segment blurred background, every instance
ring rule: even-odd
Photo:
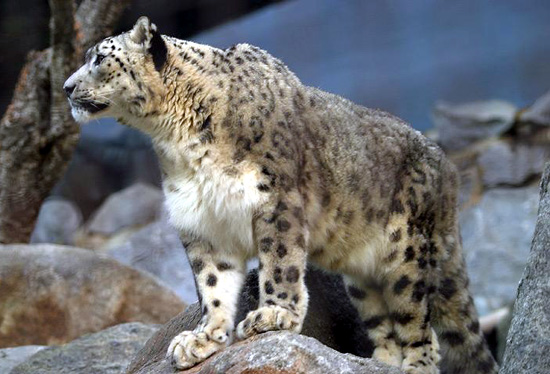
[[[502,349],[503,337],[497,343],[496,328],[509,309],[527,258],[537,215],[540,173],[550,156],[550,6],[549,0],[462,1],[408,0],[300,0],[289,1],[249,0],[135,0],[124,13],[115,33],[128,30],[139,16],[146,15],[157,25],[161,33],[223,48],[244,42],[259,46],[285,62],[305,84],[341,95],[365,106],[384,109],[402,118],[437,141],[460,169],[461,177],[461,229],[474,298],[481,315],[492,319],[484,325],[493,337],[493,350]],[[43,206],[31,242],[65,244],[89,249],[146,273],[179,298],[181,304],[196,301],[193,279],[177,235],[166,222],[157,161],[148,138],[107,118],[82,127],[80,141],[66,173]],[[16,80],[28,51],[47,48],[49,9],[47,0],[0,0],[0,113],[4,112],[11,99]],[[67,337],[52,340],[46,332],[42,341],[21,340],[27,344],[44,344],[67,341]],[[15,342],[0,337],[0,347]],[[106,325],[131,319],[107,320]]]
[[[550,21],[550,3],[545,0],[517,0],[495,1],[464,0],[458,1],[410,0],[306,0],[284,1],[256,0],[136,0],[123,16],[117,32],[128,30],[140,15],[148,15],[164,34],[225,48],[240,42],[255,44],[280,58],[307,84],[347,97],[360,104],[385,109],[405,119],[418,129],[425,130],[431,127],[430,112],[436,100],[460,102],[499,97],[522,107],[530,104],[547,90],[550,77]],[[4,110],[9,101],[21,65],[27,52],[32,49],[44,49],[48,44],[48,5],[46,0],[0,0],[0,112]]]

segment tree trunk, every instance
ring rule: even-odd
[[[529,259],[518,288],[518,293],[514,308],[512,323],[508,333],[507,344],[500,374],[514,374],[518,373],[533,374],[541,374],[550,372],[550,311],[550,169],[550,163],[547,163],[541,182],[540,202],[537,222]]]
[[[51,47],[44,51],[28,53],[27,61],[22,70],[11,102],[4,116],[0,121],[0,243],[24,243],[29,241],[41,204],[64,173],[79,139],[79,127],[71,117],[68,103],[62,88],[63,83],[82,58],[82,52],[110,33],[130,0],[83,0],[75,16],[75,6],[73,1],[61,0],[50,0],[51,15],[50,24],[50,35]]]

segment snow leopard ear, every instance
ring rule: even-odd
[[[142,16],[137,21],[129,35],[131,41],[142,47],[151,54],[156,70],[160,71],[166,62],[167,56],[167,48],[165,43],[157,29],[156,25],[150,22],[149,18]]]
[[[148,17],[142,16],[136,22],[129,34],[130,40],[136,44],[144,47],[148,49],[154,32],[156,31],[156,26],[149,21]]]

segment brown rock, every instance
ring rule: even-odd
[[[89,251],[72,247],[43,244],[41,245],[14,245],[0,246],[0,347],[36,344],[59,344],[67,342],[87,333],[98,331],[110,326],[126,322],[137,321],[147,323],[164,323],[184,308],[184,303],[173,293],[160,284],[153,278],[110,259],[101,257]]]

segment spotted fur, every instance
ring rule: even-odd
[[[307,310],[308,296],[304,281],[306,259],[326,269],[344,274],[349,294],[376,346],[373,357],[403,369],[407,373],[477,373],[496,373],[496,366],[483,339],[468,286],[457,226],[457,173],[438,147],[406,124],[387,113],[358,106],[343,98],[303,85],[283,63],[258,48],[243,43],[224,50],[164,36],[145,18],[141,18],[130,32],[104,40],[88,52],[86,63],[64,84],[76,118],[81,121],[107,115],[151,135],[163,173],[163,186],[172,224],[180,231],[196,280],[203,311],[202,319],[196,330],[182,332],[171,343],[167,354],[178,368],[189,368],[226,346],[232,340],[238,294],[244,278],[245,261],[252,256],[259,257],[260,306],[236,326],[236,336],[242,339],[265,331],[287,329],[299,332]]]

